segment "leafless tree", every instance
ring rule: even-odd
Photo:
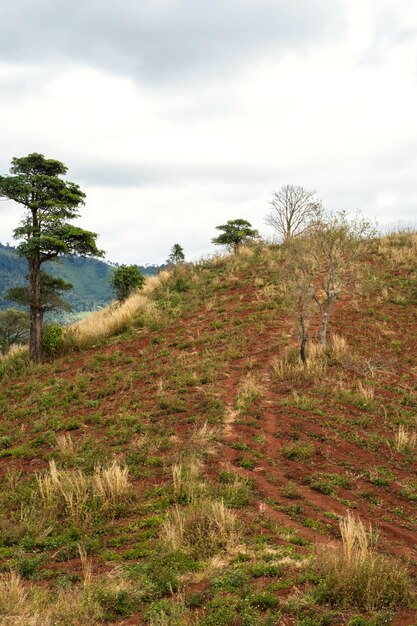
[[[299,185],[289,184],[283,186],[279,191],[274,192],[272,201],[270,203],[273,207],[266,217],[266,223],[273,227],[283,241],[287,241],[294,237],[305,233],[311,225],[320,218],[322,211],[321,203],[315,197],[316,192],[313,190],[309,190]]]
[[[310,326],[314,313],[314,302],[313,297],[314,293],[310,283],[308,274],[304,274],[301,272],[296,272],[292,277],[290,284],[290,293],[297,321],[297,327],[299,339],[299,355],[304,366],[307,362],[307,347],[310,337]]]
[[[362,247],[363,240],[371,236],[375,232],[370,222],[359,217],[355,219],[349,218],[343,211],[323,217],[311,228],[306,236],[292,241],[290,251],[293,267],[290,279],[290,287],[296,307],[301,342],[300,355],[303,361],[305,356],[305,344],[308,339],[305,329],[311,319],[311,309],[308,302],[314,302],[319,311],[320,317],[319,339],[322,346],[326,348],[328,324],[336,302],[353,287],[356,279],[357,263]]]

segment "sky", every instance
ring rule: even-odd
[[[175,242],[183,246],[187,259],[196,259],[216,251],[210,240],[219,234],[215,227],[232,219],[245,218],[268,239],[275,234],[265,223],[273,193],[286,184],[299,184],[314,190],[328,210],[360,211],[383,227],[417,224],[417,13],[414,0],[184,0],[17,0],[3,4],[0,46],[0,174],[7,174],[12,158],[38,152],[67,164],[67,179],[77,183],[87,196],[78,225],[99,233],[98,242],[109,260],[124,263],[162,263]],[[21,205],[0,201],[0,242],[12,241],[12,232],[23,215]]]

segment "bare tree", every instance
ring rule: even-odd
[[[321,218],[305,237],[298,238],[291,242],[290,251],[292,266],[290,281],[290,288],[297,312],[297,319],[300,330],[300,357],[305,362],[305,346],[308,340],[308,326],[312,317],[310,303],[314,302],[319,311],[320,319],[319,339],[322,346],[326,348],[328,324],[335,305],[342,295],[352,289],[356,278],[357,263],[362,247],[363,240],[371,236],[374,230],[370,222],[361,218],[351,219],[342,211]]]
[[[296,271],[292,276],[290,283],[290,293],[297,321],[297,327],[299,339],[299,355],[304,366],[307,362],[307,347],[310,336],[310,326],[314,313],[313,290],[310,283],[308,274],[304,274],[300,271]]]
[[[322,212],[322,207],[320,202],[315,197],[316,191],[307,189],[301,186],[292,184],[282,186],[279,191],[274,192],[272,201],[269,203],[273,206],[271,210],[267,215],[265,220],[267,224],[273,227],[281,238],[285,241],[287,241],[296,236],[304,234],[320,217]]]

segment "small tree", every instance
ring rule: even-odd
[[[217,237],[212,239],[212,243],[219,245],[225,245],[231,248],[236,252],[241,244],[251,239],[258,237],[258,230],[252,229],[252,225],[247,221],[243,219],[237,219],[235,220],[230,220],[224,225],[220,225],[215,228],[218,230],[223,231],[222,234]]]
[[[310,277],[308,273],[303,273],[298,267],[294,266],[290,269],[289,286],[289,290],[294,312],[296,317],[297,329],[299,340],[299,355],[304,366],[307,362],[307,347],[310,336],[310,327],[314,314],[314,302],[313,298],[314,294],[310,281]]]
[[[185,258],[184,252],[182,247],[180,244],[176,243],[177,244],[174,244],[171,250],[170,254],[166,263],[175,265],[184,262]]]
[[[136,265],[121,265],[115,269],[110,279],[110,283],[116,293],[116,296],[119,301],[123,301],[134,291],[142,288],[144,284],[145,279]]]
[[[307,189],[298,185],[289,184],[282,187],[278,192],[274,192],[273,199],[270,203],[273,209],[267,214],[265,221],[276,230],[279,236],[283,241],[287,241],[294,237],[305,233],[320,217],[322,213],[322,207],[320,202],[315,197],[316,191]]]
[[[0,311],[0,348],[3,353],[7,353],[12,344],[20,344],[26,342],[29,336],[29,317],[27,312],[11,308]]]
[[[29,285],[24,294],[21,287],[15,294],[19,302],[25,301],[30,310],[30,332],[29,349],[31,359],[39,363],[43,358],[42,339],[44,312],[54,302],[55,309],[62,301],[58,292],[67,290],[71,286],[60,279],[54,279],[41,270],[43,263],[56,260],[63,255],[104,256],[96,245],[96,234],[72,225],[67,222],[79,216],[78,208],[84,203],[85,195],[76,184],[66,181],[61,178],[67,171],[66,166],[59,161],[45,158],[42,154],[33,153],[21,158],[13,158],[9,176],[0,176],[0,195],[23,205],[26,211],[20,226],[14,230],[14,237],[22,242],[17,247],[18,254],[27,259],[29,272]]]
[[[355,264],[360,254],[362,241],[373,234],[374,230],[370,222],[361,218],[350,219],[344,211],[338,213],[334,213],[320,219],[305,237],[298,238],[291,243],[290,249],[290,256],[292,260],[291,279],[295,285],[295,293],[304,294],[298,306],[299,315],[304,307],[304,319],[311,318],[311,308],[306,308],[308,299],[314,302],[319,311],[321,320],[319,334],[320,343],[325,349],[327,342],[327,333],[329,320],[336,302],[340,299],[341,295],[353,287],[355,276]]]

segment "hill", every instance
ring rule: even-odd
[[[60,277],[73,285],[73,289],[64,296],[70,304],[74,313],[86,312],[95,310],[107,305],[115,298],[109,283],[109,279],[114,269],[113,265],[97,259],[77,257],[75,258],[63,258],[61,262],[45,264],[45,271],[56,277]],[[0,244],[0,309],[9,308],[15,304],[5,298],[5,295],[10,288],[26,284],[27,266],[26,261],[18,256],[14,247]],[[147,276],[158,274],[159,267],[155,265],[149,266],[139,266],[140,271]]]
[[[8,624],[194,624],[200,626],[245,625],[410,625],[416,623],[417,439],[417,313],[416,234],[398,234],[367,242],[356,288],[339,300],[330,320],[330,342],[325,352],[312,344],[308,367],[298,364],[294,314],[289,302],[286,248],[261,244],[240,249],[241,253],[176,268],[148,281],[145,291],[118,309],[101,312],[68,330],[64,356],[36,367],[18,353],[3,364],[0,431],[0,471],[3,487],[0,497],[0,559],[4,574],[0,582],[0,614]],[[97,330],[100,325],[118,332],[107,338]]]

